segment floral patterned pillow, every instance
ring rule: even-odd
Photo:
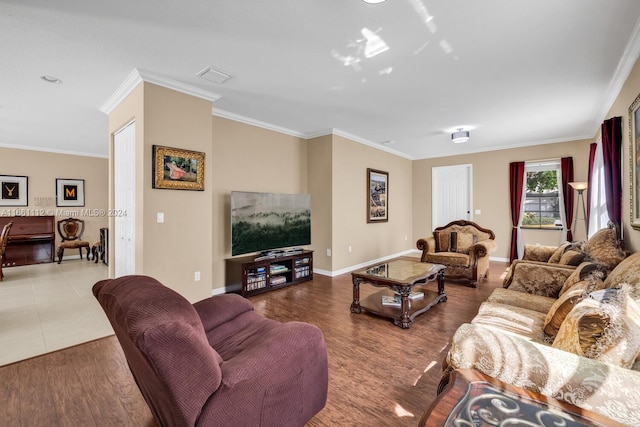
[[[570,311],[561,325],[552,346],[556,348],[603,362],[612,364],[627,368],[631,368],[640,354],[640,307],[629,295],[628,285],[624,284],[618,289],[605,289],[591,293],[589,297],[582,300]]]
[[[596,277],[589,280],[584,280],[576,283],[567,291],[563,293],[554,303],[547,314],[544,324],[544,332],[551,336],[556,336],[557,333],[569,312],[573,309],[573,307],[585,298],[590,292],[604,288],[604,282]]]

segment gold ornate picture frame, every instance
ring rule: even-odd
[[[629,143],[630,149],[629,153],[630,179],[630,224],[635,229],[640,231],[640,130],[639,126],[640,120],[640,95],[638,95],[629,108]]]
[[[375,169],[367,168],[367,223],[386,222],[388,221],[388,193],[389,173]]]
[[[204,187],[205,159],[205,153],[175,148],[153,145],[153,188],[164,189],[190,190],[203,191]]]
[[[28,177],[26,176],[0,175],[0,206],[28,206]]]

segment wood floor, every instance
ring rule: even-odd
[[[440,375],[440,364],[449,344],[449,340],[459,325],[472,319],[480,305],[496,287],[500,287],[507,263],[492,262],[489,279],[472,288],[464,284],[447,282],[445,288],[449,299],[416,318],[410,329],[399,329],[390,320],[367,314],[352,314],[349,309],[352,298],[351,275],[347,274],[331,278],[315,275],[313,281],[250,298],[259,313],[281,321],[304,321],[318,325],[322,330],[328,347],[329,367],[329,388],[327,406],[309,422],[308,426],[416,426],[422,414],[434,399]],[[136,386],[117,340],[112,336],[0,368],[0,424],[13,427],[50,426],[157,426]],[[361,298],[380,289],[364,284],[361,288]]]

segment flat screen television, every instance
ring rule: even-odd
[[[285,194],[231,191],[231,214],[232,256],[256,252],[260,253],[270,250],[281,249],[311,244],[311,196],[307,194]]]

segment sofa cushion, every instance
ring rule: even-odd
[[[517,291],[510,289],[500,288],[496,288],[486,300],[489,302],[512,305],[512,306],[517,307],[524,308],[546,314],[550,310],[556,299],[554,298],[531,294],[525,292]]]
[[[565,265],[578,266],[583,261],[585,257],[585,253],[575,250],[566,250],[562,255],[557,264]]]
[[[624,283],[630,285],[629,292],[632,298],[639,302],[640,302],[640,252],[636,252],[623,260],[609,273],[604,282],[606,288],[612,288]]]
[[[472,245],[477,243],[478,239],[477,235],[471,233],[457,232],[451,232],[450,251],[453,252],[468,254]]]
[[[473,324],[496,328],[503,332],[512,333],[529,340],[540,343],[544,342],[543,329],[545,317],[545,313],[541,313],[536,311],[505,304],[484,301],[480,307],[477,314],[471,322]]]
[[[619,246],[616,229],[612,228],[604,228],[595,233],[592,237],[588,239],[584,246],[584,251],[589,259],[605,265],[610,270],[614,269],[625,257],[625,253]]]
[[[595,263],[591,262],[583,262],[577,267],[565,281],[560,291],[559,296],[562,296],[564,292],[568,291],[575,284],[592,277],[599,279],[603,279],[606,272],[606,268],[600,264]]]
[[[565,242],[556,248],[556,249],[548,260],[549,263],[558,263],[564,253],[566,248],[572,243],[568,242]]]
[[[448,252],[450,245],[450,232],[444,231],[434,231],[433,234],[435,242],[435,248],[436,252]]]
[[[579,355],[626,368],[631,368],[640,354],[640,308],[634,300],[628,295],[628,287],[624,286],[619,289],[609,289],[593,292],[590,297],[582,300],[571,310],[562,324],[553,343],[553,347]]]
[[[578,302],[587,297],[589,293],[595,290],[604,288],[604,281],[594,278],[591,280],[586,280],[576,283],[567,291],[562,294],[556,301],[550,309],[545,319],[544,326],[544,332],[551,336],[556,336],[561,325],[568,314]]]
[[[425,262],[437,264],[441,264],[448,266],[468,267],[470,262],[470,258],[467,254],[452,252],[438,252],[434,253],[428,253],[423,256]]]

